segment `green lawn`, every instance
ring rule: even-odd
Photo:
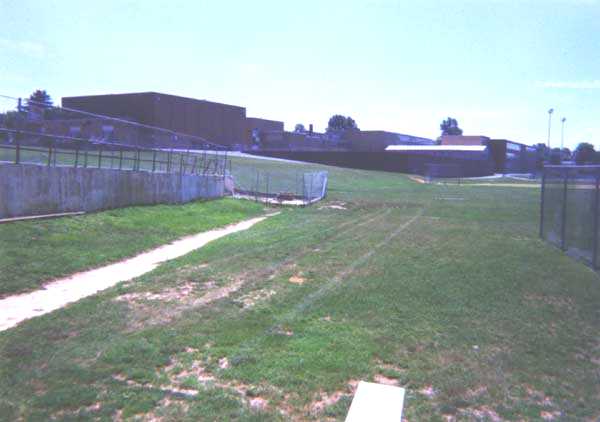
[[[12,419],[185,420],[344,420],[357,379],[393,382],[406,388],[405,415],[408,420],[521,419],[596,420],[600,417],[600,340],[596,331],[600,323],[600,281],[595,273],[537,238],[539,193],[538,189],[418,184],[403,175],[331,168],[328,200],[307,208],[287,209],[248,230],[212,242],[204,248],[163,265],[151,273],[0,334],[0,418]],[[232,207],[231,201],[217,201],[199,206]],[[255,211],[249,202],[239,203],[247,215]],[[166,215],[179,209],[165,208]]]
[[[96,213],[74,217],[0,224],[0,297],[10,294],[38,288],[43,282],[79,271],[122,259],[189,234],[193,234],[238,221],[261,213],[263,208],[255,203],[230,200],[191,203],[184,205],[168,205],[133,207]]]

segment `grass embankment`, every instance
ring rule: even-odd
[[[0,415],[7,419],[160,418],[168,420],[216,420],[341,419],[345,416],[357,379],[394,383],[408,388],[404,414],[410,420],[442,420],[444,416],[461,419],[596,419],[600,416],[599,383],[600,342],[598,336],[600,289],[597,274],[537,239],[538,192],[533,189],[421,185],[399,175],[330,168],[330,193],[327,201],[305,209],[288,209],[248,230],[226,237],[137,279],[0,334]],[[338,205],[347,209],[320,208],[325,205]]]
[[[262,210],[261,205],[231,200],[222,201],[196,202],[183,205],[168,205],[133,207],[96,213],[74,217],[0,224],[0,297],[37,288],[51,279],[119,260],[187,235],[226,225],[259,214]]]

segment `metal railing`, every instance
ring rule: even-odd
[[[46,104],[35,101],[0,95],[0,163],[31,164],[51,166],[62,166],[173,173],[225,175],[230,165],[226,147],[208,141],[201,137],[140,123],[135,121]]]
[[[116,143],[96,142],[85,139],[70,137],[43,134],[30,131],[22,131],[0,127],[0,163],[25,164],[33,164],[51,166],[91,168],[168,173],[224,175],[230,166],[227,151],[204,150],[200,151],[148,148]]]
[[[593,268],[598,269],[600,263],[598,246],[599,228],[600,166],[545,166],[542,175],[539,236],[557,246],[569,255],[581,260]]]

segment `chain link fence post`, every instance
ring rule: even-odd
[[[561,250],[566,251],[566,225],[567,203],[567,199],[569,170],[565,169],[564,179],[563,184],[563,189],[561,221]]]
[[[47,162],[47,166],[51,166],[52,161],[52,139],[50,139],[49,142],[48,153]]]
[[[259,178],[259,172],[257,168],[256,170],[256,178],[254,191],[255,197],[255,201],[258,202],[258,196]]]
[[[598,241],[598,229],[599,195],[599,189],[600,175],[596,175],[595,180],[594,198],[593,215],[593,247],[592,266],[595,271],[597,268]]]
[[[15,153],[15,164],[19,164],[21,160],[20,159],[20,138],[18,131],[15,135],[16,150]]]
[[[266,189],[265,204],[268,204],[269,198],[269,181],[270,176],[268,172],[266,174]]]
[[[302,194],[303,202],[306,203],[306,175],[304,172],[302,175]]]
[[[544,230],[544,217],[545,199],[546,177],[547,170],[544,168],[542,168],[541,192],[540,201],[540,215],[539,230],[539,234],[540,238],[543,238]]]

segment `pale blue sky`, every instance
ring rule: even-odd
[[[104,0],[100,1],[0,0],[0,94],[25,96],[37,88],[46,89],[57,101],[61,96],[144,91],[156,91],[246,106],[248,115],[283,120],[290,131],[295,123],[312,123],[321,131],[332,113],[350,114],[362,129],[381,129],[437,138],[441,119],[449,115],[457,118],[465,133],[507,138],[531,144],[547,140],[547,108],[554,107],[552,145],[560,144],[560,117],[567,116],[566,144],[571,147],[584,140],[600,147],[600,0],[482,0],[394,1],[390,0],[352,1],[152,1]]]

